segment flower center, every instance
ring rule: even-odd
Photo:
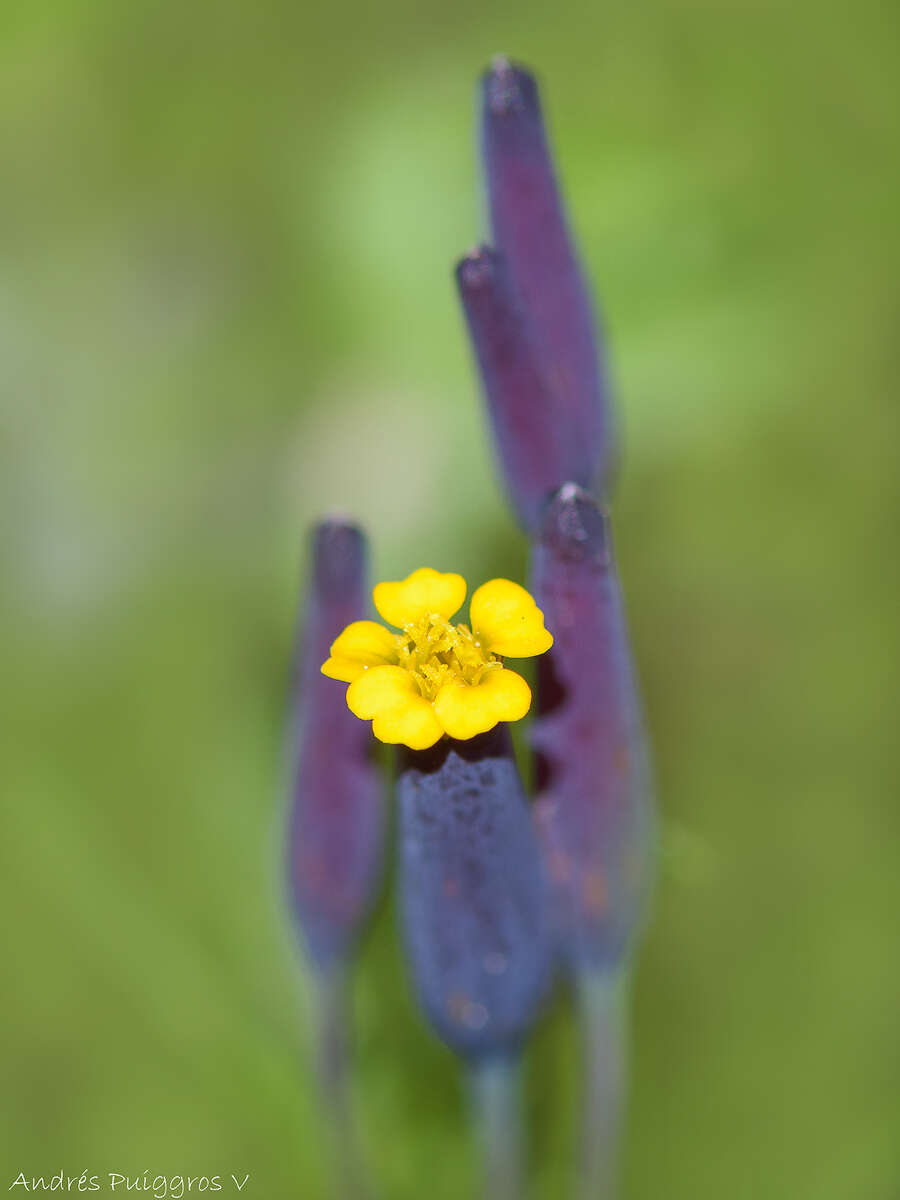
[[[433,700],[444,685],[455,679],[470,685],[478,684],[487,670],[501,668],[502,662],[497,656],[484,650],[468,626],[452,624],[434,613],[404,626],[402,633],[397,635],[398,664],[412,674],[419,690],[426,699]]]

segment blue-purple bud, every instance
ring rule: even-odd
[[[383,796],[369,728],[348,710],[343,690],[321,674],[320,665],[327,658],[330,645],[346,625],[367,615],[366,542],[359,528],[336,519],[318,524],[313,531],[311,578],[298,632],[292,685],[290,727],[290,779],[291,797],[288,874],[293,906],[311,961],[321,969],[344,957],[371,904],[379,880],[383,849]]]
[[[505,727],[500,728],[465,742],[443,741],[428,751],[402,753],[398,781],[401,909],[407,953],[420,1003],[437,1034],[456,1052],[471,1059],[507,1053],[518,1047],[534,1020],[548,981],[549,935],[545,883],[539,847]]]
[[[546,430],[554,423],[561,424],[565,450],[565,470],[552,482],[555,489],[569,479],[605,495],[615,457],[611,417],[596,335],[594,312],[568,229],[545,130],[536,83],[531,73],[499,57],[483,78],[482,149],[493,245],[505,257],[514,289],[521,298],[535,336],[553,404],[546,418]]]
[[[646,906],[653,863],[653,825],[649,763],[643,723],[607,514],[588,494],[573,484],[566,484],[548,503],[532,556],[532,591],[554,636],[554,647],[538,661],[538,716],[531,734],[537,760],[536,818],[552,887],[558,948],[571,968],[618,966],[631,947]]]
[[[509,497],[523,527],[534,530],[547,497],[569,474],[571,459],[567,426],[555,417],[553,398],[545,381],[537,348],[523,305],[513,289],[504,260],[495,250],[483,246],[461,259],[456,270],[457,283],[481,375],[496,446]]]

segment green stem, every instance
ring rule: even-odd
[[[470,1063],[469,1077],[474,1119],[481,1144],[484,1181],[485,1200],[521,1200],[524,1195],[524,1177],[519,1085],[520,1065],[517,1057],[494,1057]]]
[[[578,1200],[613,1200],[617,1193],[618,1171],[618,1147],[623,1113],[626,1082],[626,1007],[627,973],[624,969],[612,974],[584,972],[575,979],[581,1041],[582,1081],[580,1147],[576,1193]]]
[[[371,1200],[372,1192],[367,1182],[352,1114],[350,1079],[350,1058],[347,1017],[347,974],[342,964],[312,976],[314,992],[313,1031],[315,1042],[316,1073],[323,1115],[328,1126],[330,1149],[338,1186],[337,1195],[343,1200]]]

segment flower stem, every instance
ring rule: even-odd
[[[525,1193],[519,1087],[520,1064],[517,1056],[492,1056],[470,1062],[469,1079],[474,1119],[481,1144],[485,1200],[521,1200]]]
[[[583,970],[576,978],[576,993],[581,1038],[582,1084],[580,1147],[576,1193],[577,1200],[613,1200],[617,1192],[618,1160],[618,1145],[623,1113],[626,1078],[626,1021],[627,968],[611,974]]]
[[[314,991],[313,1026],[316,1071],[322,1115],[328,1127],[328,1140],[337,1186],[336,1195],[342,1200],[372,1200],[373,1194],[366,1177],[352,1114],[348,1028],[346,1019],[347,997],[347,976],[345,966],[338,964],[316,973],[312,977]]]

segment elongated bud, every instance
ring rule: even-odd
[[[419,1001],[437,1034],[456,1052],[471,1059],[514,1052],[533,1022],[548,979],[549,947],[546,899],[540,852],[505,727],[463,742],[443,741],[429,751],[404,751],[398,779],[401,906],[406,948]]]
[[[514,290],[503,257],[488,247],[481,247],[460,260],[456,270],[458,288],[481,375],[496,447],[509,497],[523,527],[534,530],[547,497],[570,474],[571,460],[568,429],[558,417],[526,312]]]
[[[482,79],[482,149],[493,243],[506,259],[513,284],[529,316],[544,365],[544,374],[553,399],[552,418],[564,426],[567,469],[552,483],[557,488],[569,479],[605,494],[614,460],[613,433],[592,307],[568,228],[545,130],[536,83],[531,73],[499,57]]]
[[[363,533],[351,524],[337,520],[322,522],[313,530],[311,576],[299,629],[291,701],[289,880],[295,913],[312,963],[321,969],[342,958],[369,909],[378,880],[383,848],[383,805],[379,773],[373,760],[370,730],[348,711],[342,690],[321,674],[320,666],[333,640],[347,624],[365,616],[367,607],[366,550]]]
[[[559,947],[570,966],[605,968],[619,965],[630,949],[644,912],[652,866],[652,812],[647,749],[607,514],[590,496],[573,484],[567,484],[549,501],[533,553],[532,587],[555,638],[553,647],[538,663],[538,718],[531,734],[538,759],[538,795],[536,814],[554,895]]]

